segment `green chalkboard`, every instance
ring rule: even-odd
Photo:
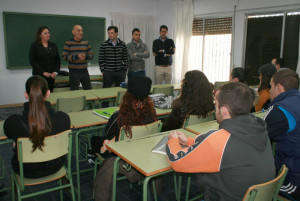
[[[56,44],[61,55],[62,50],[65,42],[73,37],[72,32],[73,26],[77,24],[82,25],[84,32],[84,38],[89,41],[94,53],[94,59],[88,62],[92,65],[98,65],[98,52],[101,42],[105,40],[105,18],[95,17],[72,16],[60,15],[39,14],[8,12],[3,12],[4,31],[6,54],[6,65],[8,69],[20,69],[31,68],[29,61],[29,51],[31,43],[35,41],[35,36],[39,26],[45,25],[45,26],[49,27],[51,35],[50,40]],[[67,66],[67,62],[61,61],[63,67]]]

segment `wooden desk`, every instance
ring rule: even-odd
[[[93,110],[87,110],[83,111],[77,112],[72,112],[68,113],[69,116],[71,120],[71,127],[74,128],[80,128],[92,126],[107,124],[108,120],[108,119],[103,118],[93,113]],[[155,108],[158,117],[165,116],[171,113],[171,109],[163,109]],[[104,110],[107,108],[102,108],[104,109],[96,109],[99,110]]]
[[[108,120],[93,113],[93,110],[84,110],[86,111],[75,112],[71,112],[67,114],[69,115],[71,122],[71,127],[74,128],[80,128],[92,126],[107,124]],[[97,109],[97,110],[101,110],[102,109]],[[104,111],[105,109],[105,108],[103,109]]]
[[[86,96],[86,100],[96,100],[99,98],[92,93],[90,92],[93,90],[76,90],[74,91],[64,91],[51,93],[49,97],[47,99],[51,104],[52,105],[56,105],[58,97],[59,98],[72,98],[82,96]]]
[[[127,89],[126,88],[116,87],[113,87],[109,88],[105,88],[89,90],[92,94],[98,97],[98,99],[102,100],[109,99],[115,99],[117,97],[117,93],[120,91],[127,91]]]
[[[120,158],[125,161],[140,172],[146,177],[143,183],[143,201],[147,201],[147,193],[148,183],[150,179],[156,176],[170,172],[172,168],[168,160],[166,155],[150,152],[153,148],[164,136],[169,134],[169,131],[162,133],[156,134],[145,137],[138,138],[130,140],[125,140],[107,144],[108,149],[116,154]],[[117,159],[115,163],[114,175],[113,186],[113,200],[117,199],[116,198],[116,179],[118,171],[119,163],[118,165],[119,159]],[[177,129],[187,135],[192,137],[196,135],[183,129]]]
[[[189,126],[185,128],[187,130],[193,133],[198,135],[204,133],[205,133],[209,130],[215,129],[219,129],[219,124],[214,120],[215,121],[211,121],[199,124]]]
[[[93,113],[93,110],[87,110],[83,111],[77,112],[72,112],[68,113],[69,116],[71,120],[71,128],[79,129],[75,134],[75,149],[76,157],[75,155],[76,170],[76,174],[77,184],[80,184],[80,172],[79,162],[80,164],[79,155],[79,136],[83,134],[86,135],[87,130],[94,130],[103,129],[105,125],[108,121],[108,119],[103,118]],[[171,109],[160,109],[156,108],[156,112],[158,116],[168,115],[171,111]],[[81,185],[77,185],[78,200],[82,199],[81,198],[80,191],[81,193],[80,186]],[[86,127],[90,127],[92,126],[96,126],[98,127],[88,128],[84,128]],[[104,110],[107,108],[102,108],[104,109],[96,109],[99,110]]]
[[[55,83],[68,83],[69,81],[69,76],[57,76],[55,80]],[[90,75],[90,80],[93,81],[103,81],[103,76],[101,75]]]
[[[215,129],[219,129],[219,125],[216,121],[216,120],[212,121],[211,121],[199,124],[189,126],[185,128],[187,130],[196,134],[201,134],[207,132],[209,130]],[[265,114],[265,112],[254,112],[256,113],[251,113],[260,118],[262,118]]]
[[[46,99],[52,104],[50,105],[55,105],[57,101],[58,98],[71,98],[81,96],[86,96],[86,100],[98,100],[102,101],[109,100],[114,100],[117,96],[118,91],[124,91],[128,90],[126,88],[116,87],[112,87],[110,88],[106,88],[87,90],[82,90],[68,91],[64,91],[51,93],[49,98]],[[180,89],[180,84],[167,84],[165,85],[153,85],[151,90],[155,87],[159,87],[174,86],[174,89]]]
[[[127,91],[127,89],[126,88],[116,87],[112,87],[110,88],[106,88],[90,90],[91,92],[92,93],[97,96],[100,100],[106,99],[115,98],[117,97],[117,93],[120,91]],[[162,85],[152,85],[151,90],[152,93],[154,87],[156,87],[160,88],[165,87],[174,86],[174,89],[179,89],[181,88],[181,84],[166,84]]]

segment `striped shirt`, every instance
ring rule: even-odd
[[[116,71],[127,70],[129,63],[128,53],[127,51],[126,44],[118,38],[115,47],[112,43],[109,39],[108,39],[101,44],[99,52],[99,64],[101,72],[106,71]]]
[[[68,61],[68,68],[71,69],[87,69],[87,60],[89,60],[93,59],[93,53],[90,46],[88,41],[83,39],[80,41],[76,41],[73,39],[70,40],[65,42],[64,49],[63,47],[62,57],[64,61]],[[78,54],[85,54],[86,56],[87,57],[83,60],[78,59]]]

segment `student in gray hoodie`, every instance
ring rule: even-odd
[[[129,65],[128,76],[128,80],[133,77],[136,76],[146,76],[145,67],[145,59],[150,57],[150,54],[147,46],[140,38],[140,31],[137,27],[132,30],[132,40],[131,42],[127,44],[127,49],[129,56],[129,60],[130,64]]]
[[[167,144],[167,156],[174,170],[178,172],[191,173],[204,173],[202,179],[202,187],[204,187],[204,201],[241,201],[249,187],[255,184],[265,183],[275,178],[275,165],[270,142],[265,121],[257,117],[250,113],[254,98],[250,89],[247,85],[237,82],[232,82],[222,86],[217,90],[215,98],[216,118],[219,125],[219,130],[210,130],[193,138],[187,138],[184,134],[179,131],[172,131],[169,135],[169,140]],[[181,145],[188,146],[182,149]]]

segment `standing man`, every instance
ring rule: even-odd
[[[237,82],[232,82],[222,86],[217,90],[215,98],[216,117],[220,130],[211,130],[194,138],[187,138],[182,132],[176,131],[172,131],[169,135],[169,140],[167,143],[167,156],[174,170],[179,172],[192,173],[205,173],[201,179],[204,189],[204,201],[210,201],[221,200],[240,201],[242,200],[248,188],[253,185],[263,183],[274,179],[275,175],[275,166],[269,138],[264,120],[254,116],[250,112],[254,99],[251,89],[247,85]],[[187,147],[182,149],[182,145]]]
[[[129,57],[129,63],[128,80],[133,77],[136,76],[144,76],[146,75],[145,70],[145,59],[150,57],[150,54],[147,46],[140,38],[140,31],[137,27],[132,30],[132,42],[127,44],[127,49]]]
[[[278,70],[287,69],[286,67],[285,69],[284,60],[283,58],[274,58],[274,60],[273,58],[271,62],[274,66],[275,64],[276,69]]]
[[[83,28],[79,25],[75,25],[73,28],[72,32],[74,36],[75,37],[70,40],[65,42],[64,48],[63,49],[62,56],[63,60],[68,61],[70,88],[72,90],[78,90],[79,88],[80,83],[81,83],[84,90],[92,89],[90,78],[87,68],[87,60],[89,60],[93,59],[93,53],[90,46],[88,41],[84,39],[83,38]]]
[[[172,61],[172,56],[175,52],[175,45],[173,40],[168,38],[167,39],[168,27],[165,25],[161,25],[160,28],[160,37],[157,39],[153,41],[153,48],[152,50],[155,57],[156,69],[155,67],[156,73],[156,80],[157,84],[163,84],[163,81],[165,81],[165,84],[170,84],[172,79],[172,65],[173,59]]]
[[[289,199],[290,200],[300,200],[300,103],[299,82],[299,77],[297,73],[289,69],[281,70],[275,73],[272,78],[270,84],[271,84],[270,95],[271,102],[265,118],[269,135],[272,141],[275,142],[275,163],[278,172],[283,163],[287,166],[288,172],[284,183],[280,190],[280,194]]]
[[[109,38],[109,39],[103,42],[100,47],[99,54],[99,61],[100,71],[102,72],[103,76],[104,83],[103,88],[107,88],[111,87],[114,82],[116,87],[120,86],[120,83],[125,81],[126,73],[129,63],[128,55],[126,47],[126,44],[118,38],[117,39],[118,33],[118,27],[114,26],[109,26],[107,30]]]

